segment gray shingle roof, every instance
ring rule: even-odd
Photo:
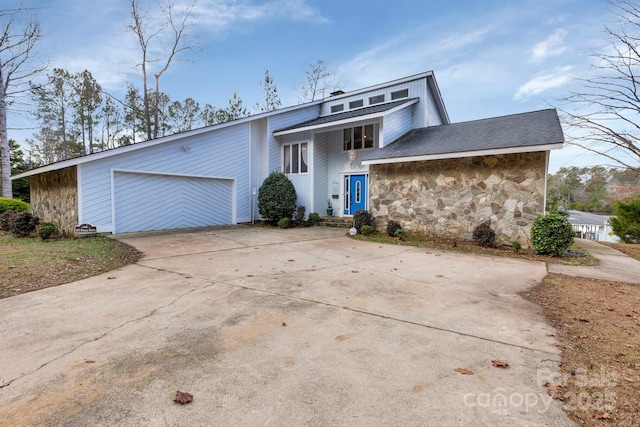
[[[406,103],[414,102],[418,98],[411,98],[390,102],[347,111],[324,116],[288,127],[276,130],[274,133],[315,126],[368,115],[387,111]]]
[[[532,147],[551,144],[560,144],[564,142],[564,137],[557,113],[555,109],[547,109],[538,111],[465,122],[415,129],[394,142],[380,149],[374,150],[363,158],[364,161],[400,158],[436,156],[457,153],[468,153],[472,156],[475,151],[512,149],[519,152],[525,147]]]

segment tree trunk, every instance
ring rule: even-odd
[[[11,174],[10,153],[7,135],[7,128],[6,105],[4,81],[2,71],[2,65],[0,62],[0,150],[2,182],[2,197],[12,198],[12,183],[10,178]]]

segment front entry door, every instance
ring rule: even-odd
[[[359,210],[366,210],[367,203],[366,199],[367,195],[367,174],[361,174],[359,175],[348,175],[344,177],[344,215],[352,215]]]

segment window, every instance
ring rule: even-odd
[[[308,172],[308,142],[298,143],[283,146],[283,168],[285,174],[299,174]]]
[[[339,105],[335,105],[331,106],[331,111],[332,113],[339,112],[344,110],[344,104],[337,104]]]
[[[374,125],[367,125],[358,127],[343,129],[343,150],[348,151],[352,149],[356,150],[372,148],[374,147]]]
[[[391,100],[394,100],[408,97],[408,89],[402,89],[404,90],[399,90],[391,93]]]
[[[358,108],[363,106],[363,100],[361,99],[359,100],[349,102],[349,108],[351,109]]]
[[[386,95],[383,94],[379,95],[373,96],[369,98],[369,105],[371,105],[384,102],[385,100],[385,96]]]

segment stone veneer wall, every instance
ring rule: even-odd
[[[74,233],[74,226],[78,224],[78,202],[77,179],[77,168],[74,166],[55,171],[48,172],[30,177],[31,195],[30,204],[31,212],[39,217],[42,222],[50,222],[54,224],[59,232],[67,236],[72,236]]]
[[[383,230],[389,220],[396,220],[408,231],[419,233],[433,233],[470,239],[474,228],[483,222],[490,221],[499,243],[511,245],[512,241],[519,240],[523,247],[530,247],[530,230],[533,219],[544,213],[545,183],[547,167],[546,152],[527,153],[454,159],[371,165],[370,170],[370,209],[376,219],[376,227]]]

